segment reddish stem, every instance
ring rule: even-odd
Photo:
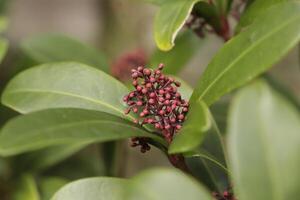
[[[168,158],[171,164],[175,167],[183,171],[184,172],[189,173],[190,175],[190,171],[187,166],[185,160],[184,156],[180,154],[174,154],[172,155],[168,155]]]
[[[226,16],[222,16],[220,17],[221,25],[221,29],[216,33],[219,35],[223,38],[225,42],[229,40],[231,37],[230,30],[230,26],[228,20]]]

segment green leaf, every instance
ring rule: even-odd
[[[169,153],[173,154],[176,153],[180,153],[194,150],[196,148],[200,145],[204,138],[205,133],[210,127],[211,126],[209,116],[209,112],[207,107],[204,102],[198,101],[194,107],[193,105],[193,109],[188,113],[186,122],[185,122],[183,127],[180,131],[175,137],[169,148]]]
[[[78,62],[92,66],[100,69],[105,72],[109,72],[109,66],[107,62],[103,53],[72,38],[63,35],[55,34],[46,34],[27,39],[23,42],[21,46],[24,52],[31,58],[39,64],[51,62],[69,61],[73,61]]]
[[[61,189],[55,194],[51,200],[107,200],[124,200],[124,188],[127,180],[116,178],[112,178],[100,177],[98,178],[92,178],[82,179],[68,184]]]
[[[27,113],[43,109],[69,107],[97,110],[113,114],[121,117],[125,117],[124,112],[123,96],[128,93],[128,89],[120,82],[103,72],[91,67],[82,64],[70,62],[71,63],[60,63],[46,64],[26,70],[12,79],[6,88],[2,96],[2,103],[7,106],[21,113]]]
[[[195,153],[188,153],[190,152],[185,153],[186,160],[189,167],[194,176],[198,178],[201,182],[214,191],[218,191],[222,193],[228,187],[229,183],[228,174],[227,166],[225,155],[223,140],[222,136],[218,127],[210,113],[211,129],[205,135],[204,141],[203,141],[201,146],[197,149]]]
[[[192,96],[192,102],[201,99],[208,105],[210,105],[223,95],[244,84],[265,71],[282,58],[291,48],[297,44],[300,38],[300,2],[294,2],[292,3],[286,3],[278,4],[269,9],[245,31],[235,37],[226,44],[224,46],[216,55],[203,74]]]
[[[280,3],[289,1],[291,0],[257,0],[253,2],[246,10],[241,17],[239,22],[236,28],[237,33],[238,32],[242,29],[246,27],[251,24],[255,20],[269,8],[277,3]]]
[[[43,178],[40,183],[40,188],[42,200],[49,200],[55,193],[55,192],[68,183],[69,182],[65,179],[58,177],[45,177],[47,178]]]
[[[14,191],[13,195],[12,200],[40,200],[40,196],[39,195],[36,183],[33,176],[29,174],[23,175],[20,181]]]
[[[197,181],[181,172],[174,169],[160,168],[156,168],[158,169],[153,169],[143,172],[134,178],[130,184],[126,200],[180,200],[184,199],[193,200],[197,200],[201,199],[206,200],[212,199],[211,195],[204,187],[197,183]]]
[[[176,46],[171,50],[167,52],[162,51],[158,49],[156,49],[150,59],[150,65],[151,67],[155,67],[159,65],[160,63],[164,63],[165,65],[164,72],[167,74],[176,74],[179,72],[187,65],[190,60],[195,54],[204,41],[199,39],[195,34],[190,31],[187,31],[177,37],[176,44]]]
[[[103,112],[79,109],[61,108],[63,109],[53,109],[40,111],[17,117],[10,121],[2,128],[0,136],[0,155],[6,156],[15,155],[21,153],[35,150],[55,145],[78,143],[86,144],[123,139],[136,136],[150,137],[155,138],[161,142],[162,142],[157,135],[150,134],[140,127],[126,120]]]
[[[42,171],[47,169],[59,163],[77,152],[87,146],[87,144],[79,142],[79,144],[77,141],[77,143],[52,146],[44,149],[29,153],[30,154],[24,154],[21,156],[22,160],[22,166],[31,170],[36,171]]]
[[[154,35],[156,43],[159,49],[166,51],[170,50],[174,46],[174,42],[177,34],[182,27],[183,27],[185,22],[189,16],[191,12],[194,5],[201,0],[184,0],[186,1],[178,0],[174,0],[170,1],[166,1],[161,5],[160,9],[155,18],[154,27]]]
[[[4,32],[6,30],[8,25],[7,18],[3,16],[0,16],[0,33]]]
[[[300,149],[300,113],[286,100],[273,91],[263,81],[258,81],[240,91],[236,97],[230,109],[229,131],[229,139],[228,143],[230,160],[235,188],[238,195],[238,199],[249,200],[258,200],[275,199],[279,200],[292,199],[298,199],[300,194],[300,170],[300,159],[299,155]]]
[[[142,0],[148,3],[151,3],[155,5],[161,5],[166,2],[171,0]]]
[[[8,43],[7,40],[6,40],[2,38],[0,38],[0,64],[3,59],[6,53],[8,47]]]

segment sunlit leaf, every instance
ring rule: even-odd
[[[198,199],[208,200],[212,199],[211,194],[202,186],[196,181],[192,178],[186,175],[179,171],[172,169],[162,168],[158,168],[143,172],[134,178],[130,184],[127,194],[126,200],[168,200],[180,200],[184,199],[193,200],[200,200]]]
[[[103,72],[94,68],[82,64],[70,62],[71,63],[60,63],[46,64],[26,70],[13,78],[7,86],[2,96],[2,103],[7,106],[21,113],[26,113],[51,108],[59,108],[68,107],[90,109],[102,111],[116,115],[121,117],[125,117],[124,112],[123,96],[128,93],[128,89],[120,82]]]
[[[127,182],[126,180],[117,178],[112,178],[101,177],[97,178],[90,178],[78,180],[68,184],[61,189],[53,196],[51,200],[107,200],[124,200],[124,189]]]

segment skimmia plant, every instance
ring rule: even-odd
[[[49,34],[25,40],[20,47],[27,60],[24,64],[24,70],[12,78],[3,90],[1,100],[3,105],[21,114],[2,125],[0,136],[0,171],[0,195],[7,199],[44,200],[183,200],[275,200],[300,199],[300,124],[299,101],[285,88],[279,87],[279,83],[270,78],[268,71],[300,42],[300,1],[294,0],[146,0],[158,6],[154,22],[154,38],[158,49],[148,58],[142,49],[126,53],[114,61],[111,68],[102,52],[62,35]],[[157,148],[170,162],[170,167],[147,169],[130,178],[118,177],[114,169],[116,165],[125,166],[117,162],[119,144],[111,141],[131,138],[131,146],[139,148],[146,159],[152,148]],[[225,42],[206,67],[194,89],[183,80],[189,81],[189,77],[181,79],[176,76],[187,64],[200,48],[201,42],[211,35]],[[1,35],[0,44],[0,60],[4,57],[8,44]],[[84,153],[81,149],[90,150],[90,146],[100,148],[102,154]],[[77,163],[79,157],[89,161],[82,164]],[[99,172],[99,162],[103,164],[104,170]],[[90,171],[95,164],[98,171]],[[219,119],[220,114],[226,121]],[[228,108],[228,113],[221,113]]]

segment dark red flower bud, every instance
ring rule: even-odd
[[[150,69],[140,67],[136,70],[132,70],[133,83],[135,90],[123,98],[129,107],[125,113],[129,113],[131,110],[136,113],[137,113],[140,118],[139,120],[135,120],[137,124],[141,121],[140,125],[148,124],[152,124],[165,139],[169,143],[172,141],[174,134],[180,130],[188,110],[188,102],[182,99],[180,93],[176,91],[179,84],[172,78],[165,76],[161,71],[164,67],[161,63],[158,68],[159,69],[154,70],[154,74]],[[142,153],[150,149],[146,139],[137,137],[132,140],[134,142],[134,146],[140,146]]]

